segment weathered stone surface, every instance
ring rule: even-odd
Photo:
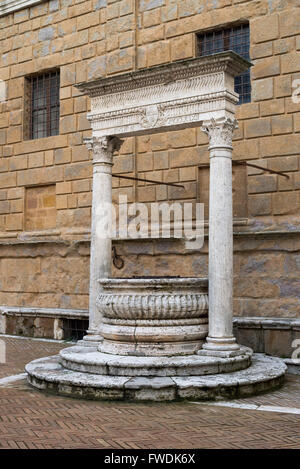
[[[159,400],[192,399],[209,400],[235,398],[267,391],[279,387],[283,382],[286,366],[282,360],[257,354],[254,357],[252,366],[245,370],[228,373],[207,376],[171,377],[139,377],[133,378],[126,376],[115,376],[97,375],[90,373],[83,373],[64,369],[59,363],[58,356],[44,358],[36,360],[26,365],[26,371],[28,375],[28,380],[31,385],[41,390],[79,398],[102,400],[120,399],[161,401]]]
[[[242,355],[231,357],[225,359],[216,357],[194,355],[166,357],[150,356],[135,356],[134,361],[132,356],[118,355],[97,352],[96,348],[75,346],[67,349],[60,353],[60,362],[63,367],[75,371],[104,375],[117,376],[155,376],[159,377],[172,376],[188,376],[205,375],[236,371],[246,368],[250,365],[252,353],[250,349],[244,348]]]
[[[101,352],[123,355],[148,355],[153,356],[176,355],[188,355],[198,349],[206,336],[207,332],[207,280],[194,278],[147,278],[143,279],[99,279],[101,289],[97,301],[98,310],[104,320],[99,330],[105,341],[99,346]]]

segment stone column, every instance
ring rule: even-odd
[[[209,147],[210,153],[210,187],[209,210],[209,333],[203,348],[199,353],[204,355],[229,356],[239,354],[239,347],[233,334],[232,316],[233,312],[233,226],[232,203],[232,138],[234,130],[237,126],[236,120],[228,118],[216,120],[212,119],[208,122],[203,123],[202,130],[208,134],[210,143]]]
[[[83,341],[84,345],[90,345],[95,346],[103,339],[99,333],[99,328],[101,324],[101,315],[98,311],[96,305],[96,299],[100,292],[99,278],[109,278],[111,275],[111,253],[112,245],[111,241],[112,209],[112,176],[113,152],[121,147],[122,141],[114,137],[94,137],[86,140],[88,148],[93,150],[93,173],[92,206],[91,241],[90,256],[90,277],[89,300],[89,329]]]

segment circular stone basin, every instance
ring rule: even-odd
[[[100,279],[101,292],[97,300],[97,306],[103,317],[103,321],[100,331],[104,339],[99,348],[101,352],[120,355],[155,356],[190,355],[200,349],[207,335],[208,329],[208,280],[204,278],[149,277],[126,279],[122,278]]]

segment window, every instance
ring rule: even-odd
[[[231,50],[237,53],[247,60],[250,60],[250,55],[249,51],[250,43],[250,39],[249,24],[243,24],[241,25],[198,35],[198,56],[205,56],[220,52]],[[247,71],[235,78],[235,90],[239,95],[239,104],[246,103],[251,101],[251,93],[250,70]]]
[[[33,139],[51,136],[59,134],[59,99],[60,77],[59,70],[33,76],[27,78],[27,85],[28,95],[27,99],[28,113],[28,122],[29,126],[28,131],[28,138]]]

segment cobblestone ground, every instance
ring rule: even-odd
[[[136,448],[146,449],[219,448],[300,448],[300,414],[270,412],[192,403],[129,403],[84,401],[45,394],[29,387],[24,379],[13,383],[0,385],[0,448],[47,448],[51,449],[70,448],[127,449]],[[24,365],[32,359],[57,353],[62,348],[70,345],[60,343],[14,338],[0,337],[6,344],[7,360],[6,364],[0,364],[0,378],[24,372]],[[285,386],[281,389],[270,394],[237,401],[242,404],[250,404],[300,408],[300,377],[288,375]]]

